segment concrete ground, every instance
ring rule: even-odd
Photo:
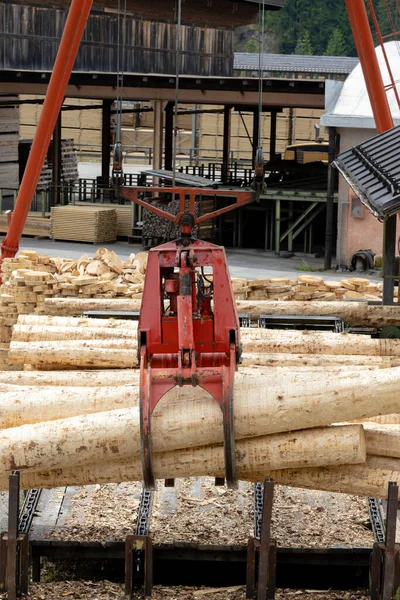
[[[379,270],[362,273],[350,273],[337,272],[333,269],[327,272],[323,272],[323,258],[318,258],[308,255],[300,255],[289,258],[276,257],[273,253],[254,249],[226,249],[229,268],[232,277],[243,277],[248,279],[263,278],[270,278],[284,276],[294,279],[304,271],[320,275],[327,279],[335,279],[339,280],[349,276],[367,277],[376,282],[381,279]],[[83,254],[94,255],[98,247],[105,247],[116,252],[122,259],[126,259],[130,253],[138,253],[142,248],[138,245],[131,245],[126,242],[119,242],[111,244],[94,245],[94,244],[57,241],[47,239],[23,238],[19,248],[34,250],[39,253],[68,258],[79,258]]]

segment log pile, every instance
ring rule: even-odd
[[[271,300],[317,301],[322,302],[352,299],[363,299],[373,301],[381,301],[383,286],[382,282],[374,283],[365,278],[348,278],[340,281],[326,280],[319,276],[309,275],[299,275],[297,279],[281,278],[247,280],[243,278],[232,279],[234,293],[237,300]],[[393,297],[398,297],[398,288],[396,286]]]
[[[400,426],[389,427],[375,423],[364,424],[365,419],[397,413],[400,368],[381,363],[381,359],[400,360],[400,341],[395,339],[369,339],[364,336],[316,332],[242,330],[244,362],[235,378],[235,423],[239,477],[253,482],[271,475],[277,483],[295,486],[365,495],[386,496],[388,481],[400,481]],[[12,361],[58,370],[3,373],[0,379],[3,409],[0,418],[0,489],[7,486],[7,473],[14,468],[23,468],[22,484],[27,487],[54,486],[141,480],[138,371],[135,367],[136,324],[132,322],[64,317],[21,315],[14,329],[10,353]],[[224,475],[221,416],[218,404],[199,388],[184,387],[171,389],[153,414],[153,444],[155,473],[158,478]],[[264,366],[272,355],[295,358],[300,349],[304,356],[323,358],[323,368],[308,368],[296,357],[296,369],[281,366]],[[123,357],[131,355],[131,370],[114,370],[129,365]],[[326,361],[334,356],[339,362],[332,368]],[[326,378],[327,366],[334,378]],[[96,370],[81,372],[82,367]],[[365,367],[366,357],[372,367]]]
[[[116,241],[117,235],[117,215],[115,210],[110,208],[104,208],[101,204],[88,210],[84,207],[69,205],[67,206],[56,206],[51,209],[51,238],[57,240],[66,240],[96,243],[96,244]]]

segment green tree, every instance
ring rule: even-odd
[[[287,0],[280,11],[273,11],[265,13],[266,39],[277,40],[276,51],[286,54],[294,54],[296,46],[303,34],[308,28],[313,53],[320,56],[326,51],[327,43],[336,27],[341,31],[345,42],[345,55],[356,55],[355,47],[344,1],[327,3],[326,0]],[[397,0],[387,0],[394,4]],[[373,0],[377,3],[381,3],[381,0]],[[312,28],[309,27],[312,22]]]
[[[344,37],[340,29],[336,27],[333,31],[328,41],[327,47],[323,55],[330,56],[346,56],[346,45]]]
[[[298,41],[294,53],[298,55],[312,55],[313,51],[311,43],[310,36],[309,32],[306,30]]]
[[[256,39],[252,38],[247,41],[245,47],[245,51],[249,53],[258,53],[259,51],[259,43]]]

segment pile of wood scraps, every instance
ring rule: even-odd
[[[2,264],[3,283],[0,289],[0,343],[6,344],[10,343],[12,326],[17,322],[18,316],[34,313],[46,314],[45,300],[60,297],[71,297],[78,300],[91,298],[106,299],[118,298],[135,299],[140,303],[144,284],[144,278],[147,262],[147,253],[131,254],[126,261],[122,261],[115,253],[103,248],[99,248],[94,258],[84,255],[79,260],[54,258],[31,251],[20,251],[18,257],[4,260]],[[7,368],[5,355],[0,363],[2,368]]]
[[[309,275],[299,275],[297,279],[285,278],[259,279],[249,280],[242,278],[236,278],[232,279],[234,294],[237,300],[268,300],[323,301],[332,301],[346,299],[364,299],[374,301],[382,300],[383,283],[374,283],[365,278],[347,278],[340,281],[326,280],[319,276]],[[394,297],[397,298],[399,288],[395,287]]]
[[[117,214],[115,210],[111,208],[105,208],[101,205],[93,206],[88,211],[86,207],[69,205],[53,207],[51,211],[51,238],[57,240],[65,240],[87,242],[95,243],[96,244],[116,241],[117,235]]]

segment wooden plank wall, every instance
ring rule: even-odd
[[[200,25],[213,28],[218,27],[223,29],[240,26],[257,22],[258,14],[258,2],[247,2],[227,0],[187,0],[182,3],[182,23]],[[132,15],[140,15],[141,19],[153,21],[176,22],[176,0],[132,0],[127,0],[127,11]],[[94,0],[92,12],[116,12],[118,5],[118,0]],[[29,0],[29,4],[43,6],[50,5],[65,8],[69,6],[71,0]],[[15,4],[26,4],[26,0],[7,0]]]
[[[13,190],[18,188],[18,179],[19,175],[18,160],[18,145],[19,133],[18,135],[19,121],[18,108],[11,105],[8,107],[0,108],[0,189],[6,190]],[[0,94],[0,98],[3,103],[7,101],[12,102],[16,97],[5,96]]]
[[[65,22],[67,11],[59,8],[16,4],[2,1],[0,5],[0,69],[51,70]],[[134,18],[128,14],[126,21],[126,38],[124,71],[130,73],[151,73],[174,74],[176,70],[176,35],[177,27],[174,23],[156,22]],[[182,32],[181,74],[208,76],[231,76],[233,72],[233,31],[229,29],[220,29],[191,25],[183,25]],[[95,72],[118,72],[117,56],[118,20],[116,14],[112,13],[93,12],[89,18],[74,67],[74,71]]]
[[[62,137],[74,139],[76,148],[81,152],[100,155],[101,143],[101,109],[64,111],[62,119]],[[313,141],[315,136],[314,124],[318,124],[320,118],[324,111],[315,109],[284,109],[277,117],[277,137],[276,152],[283,152],[288,144]],[[222,158],[223,114],[206,113],[197,115],[197,134],[198,154],[201,160],[215,161]],[[131,147],[131,154],[135,150],[136,157],[141,146],[152,146],[153,112],[144,112],[139,114],[125,113],[122,117],[122,140],[125,148]],[[239,113],[234,111],[232,115],[232,125],[231,148],[234,159],[251,159],[251,145]],[[26,104],[20,106],[20,135],[24,138],[32,138],[34,133],[42,105]],[[178,119],[180,147],[181,151],[188,154],[192,143],[192,115],[180,115]],[[270,116],[266,112],[263,117],[263,145],[266,159],[268,158],[269,148]],[[98,106],[101,102],[94,100],[67,99],[65,104],[77,106]],[[242,111],[242,117],[251,136],[252,134],[252,113]],[[222,107],[212,107],[198,105],[199,109],[217,109]],[[187,106],[181,105],[178,110],[184,110]],[[149,107],[150,103],[144,103],[140,106]],[[32,100],[34,96],[23,97]],[[320,131],[324,135],[324,127]]]

